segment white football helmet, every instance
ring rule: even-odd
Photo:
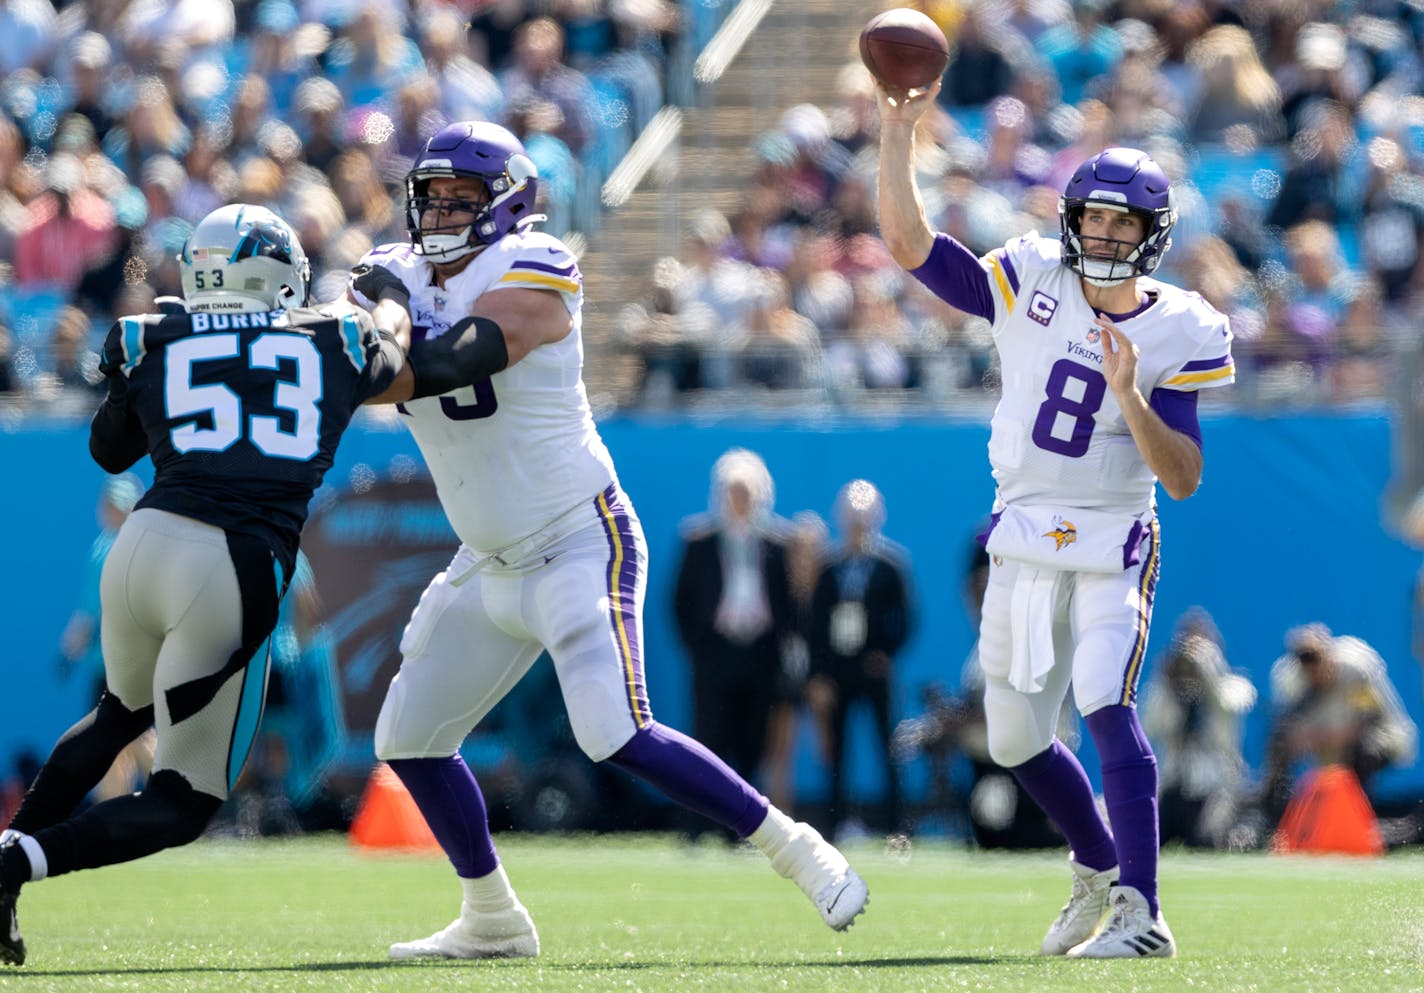
[[[216,209],[200,221],[186,242],[179,257],[184,297],[191,312],[261,312],[308,304],[311,274],[309,261],[293,229],[269,209],[251,204],[233,204]]]

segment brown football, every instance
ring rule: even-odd
[[[875,77],[890,87],[906,90],[926,87],[943,74],[948,62],[949,50],[945,35],[934,21],[920,11],[907,8],[896,8],[884,12],[871,19],[862,30],[859,41],[860,53],[864,64]]]

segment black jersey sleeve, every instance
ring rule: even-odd
[[[122,473],[148,453],[147,439],[140,421],[130,403],[123,353],[121,324],[116,322],[111,328],[102,351],[100,366],[108,381],[108,395],[92,418],[89,446],[91,455],[97,463],[109,473]]]

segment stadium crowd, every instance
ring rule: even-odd
[[[313,261],[315,298],[329,299],[342,293],[347,271],[373,245],[405,236],[403,179],[424,138],[448,120],[483,119],[505,123],[520,133],[540,172],[542,205],[553,234],[590,229],[598,222],[597,191],[638,131],[665,101],[666,61],[684,33],[703,40],[728,3],[679,6],[667,0],[502,0],[460,4],[404,1],[146,0],[88,3],[17,0],[0,8],[0,396],[92,406],[100,387],[96,351],[114,315],[153,311],[155,297],[179,293],[177,255],[194,223],[215,207],[235,200],[263,204],[291,219]]]
[[[543,205],[555,235],[598,227],[600,184],[660,105],[687,99],[687,80],[669,62],[704,43],[731,4],[662,0],[377,0],[133,0],[93,4],[19,0],[0,12],[0,395],[89,406],[97,380],[97,339],[114,314],[151,310],[153,297],[177,292],[176,256],[193,222],[221,201],[264,202],[293,220],[314,261],[317,297],[336,295],[344,272],[368,247],[403,232],[403,177],[420,136],[442,121],[475,117],[503,122],[522,135],[540,170]],[[981,253],[1026,230],[1057,231],[1057,199],[1069,169],[1107,143],[1141,145],[1172,174],[1182,218],[1161,275],[1195,289],[1232,318],[1242,379],[1228,403],[1353,402],[1387,396],[1398,351],[1414,344],[1424,213],[1424,14],[1407,2],[1375,0],[1340,7],[1304,0],[1247,3],[1228,0],[920,0],[949,36],[954,51],[920,168],[932,221]],[[871,79],[858,62],[846,65],[825,105],[793,106],[757,144],[758,168],[732,217],[709,211],[686,220],[684,249],[655,267],[646,299],[623,307],[618,342],[643,360],[642,404],[677,405],[688,391],[749,387],[786,393],[904,390],[935,400],[976,395],[998,375],[984,323],[942,306],[893,265],[875,229],[874,196],[878,122]]]
[[[1420,234],[1424,227],[1424,81],[1419,52],[1424,19],[1415,5],[1382,0],[1340,7],[1301,0],[1249,4],[1216,0],[982,0],[972,3],[921,3],[950,38],[952,54],[918,166],[930,221],[981,254],[1026,231],[1058,232],[1058,200],[1070,172],[1086,157],[1113,143],[1142,147],[1164,166],[1174,183],[1181,220],[1159,277],[1195,290],[1232,319],[1240,380],[1226,402],[1249,405],[1292,401],[1341,404],[1388,397],[1396,352],[1413,345],[1421,306]],[[858,61],[844,66],[830,104],[791,107],[757,145],[760,167],[732,217],[709,211],[690,220],[684,250],[656,267],[648,299],[623,312],[622,340],[643,359],[646,404],[675,405],[686,391],[740,387],[848,392],[909,389],[933,400],[975,396],[998,376],[986,322],[943,306],[896,267],[879,239],[874,216],[878,120],[872,79]]]

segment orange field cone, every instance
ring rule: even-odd
[[[369,778],[349,832],[351,843],[361,848],[411,850],[439,850],[439,846],[418,808],[403,784],[386,763],[377,763]]]
[[[1279,852],[1333,853],[1376,856],[1384,853],[1385,847],[1376,816],[1354,772],[1345,766],[1329,764],[1302,776],[1273,840],[1273,849]]]

